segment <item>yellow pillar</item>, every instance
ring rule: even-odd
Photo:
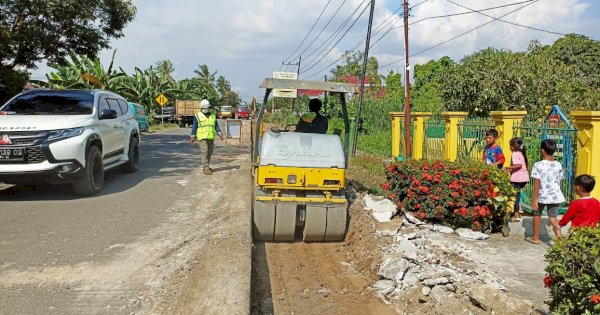
[[[413,136],[412,159],[423,159],[423,152],[424,130],[424,125],[427,120],[432,117],[432,112],[415,112],[410,114],[414,119],[414,132]]]
[[[593,176],[597,182],[600,181],[600,111],[574,111],[570,113],[575,119],[577,127],[577,158],[576,173],[577,175],[586,174]],[[592,192],[591,195],[597,199],[600,199],[600,185],[598,182],[595,188]]]
[[[506,158],[504,166],[510,166],[510,139],[514,138],[513,128],[521,122],[527,113],[526,111],[492,111],[490,114],[495,122],[495,128],[498,132],[499,136],[496,142],[501,148]]]
[[[445,120],[445,129],[444,156],[444,160],[453,161],[457,160],[458,154],[458,123],[468,116],[468,112],[442,112],[442,116]]]
[[[400,141],[405,141],[401,137],[401,123],[404,118],[404,112],[390,112],[389,114],[392,120],[391,139],[391,145],[392,159],[400,155]]]

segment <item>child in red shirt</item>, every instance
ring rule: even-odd
[[[580,196],[580,198],[573,201],[570,205],[567,212],[562,218],[559,223],[560,226],[566,226],[570,220],[572,227],[586,226],[595,227],[600,223],[600,202],[589,195],[595,186],[595,181],[592,176],[583,174],[576,177],[574,181],[575,190],[576,194]]]

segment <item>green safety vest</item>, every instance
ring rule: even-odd
[[[196,116],[198,123],[198,127],[196,137],[199,140],[214,140],[216,136],[216,125],[217,121],[215,115],[210,115],[207,117],[201,112],[197,112]]]

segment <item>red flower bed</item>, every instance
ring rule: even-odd
[[[514,191],[507,176],[499,170],[480,163],[466,162],[446,162],[440,161],[432,162],[426,161],[408,160],[388,166],[386,170],[387,180],[382,186],[389,196],[401,209],[412,212],[416,217],[427,221],[441,223],[456,228],[465,227],[480,231],[490,231],[493,227],[493,222],[502,222],[504,218],[510,215],[514,202]]]

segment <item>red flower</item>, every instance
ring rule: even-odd
[[[420,186],[419,188],[423,193],[427,193],[429,192],[429,188],[424,186]]]
[[[550,287],[553,281],[550,275],[546,275],[543,280],[544,283],[544,287],[548,288],[549,287]]]
[[[590,302],[594,304],[600,304],[600,295],[596,294],[590,297]]]
[[[419,216],[421,220],[425,219],[426,216],[424,212],[420,212]]]
[[[475,194],[476,198],[477,197],[481,196],[481,191],[480,190],[476,190],[474,194]]]
[[[382,189],[387,190],[390,188],[391,184],[390,182],[387,182],[381,185]]]
[[[457,198],[459,195],[459,193],[457,192],[452,192],[451,195],[453,198]]]
[[[481,217],[485,217],[487,213],[487,209],[484,207],[483,207],[479,210],[479,214]]]
[[[392,199],[396,199],[396,195],[395,194],[391,194],[390,197]]]
[[[466,208],[464,207],[460,209],[460,214],[464,216],[468,214],[466,213],[468,213]]]

